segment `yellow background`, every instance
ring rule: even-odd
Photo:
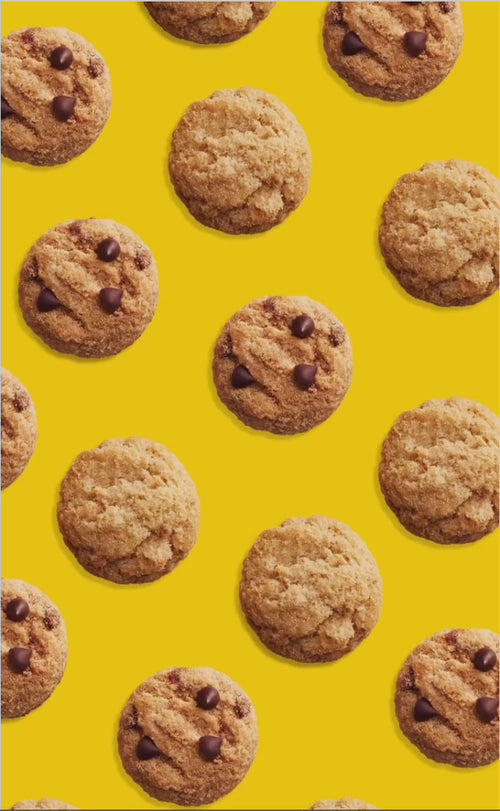
[[[3,309],[4,363],[31,391],[39,417],[39,444],[27,471],[4,495],[3,572],[6,577],[22,578],[41,587],[59,606],[68,625],[70,652],[66,676],[50,700],[26,718],[4,723],[4,809],[23,798],[57,797],[84,809],[142,809],[163,807],[138,789],[121,768],[115,742],[119,714],[130,693],[145,678],[169,666],[209,665],[228,673],[251,695],[258,713],[261,741],[255,764],[236,791],[214,805],[219,808],[308,808],[318,799],[354,796],[384,809],[498,809],[498,765],[474,770],[455,769],[428,761],[399,733],[392,708],[395,677],[406,655],[428,635],[452,627],[498,627],[498,534],[461,548],[445,548],[406,533],[384,505],[375,477],[382,440],[399,413],[429,399],[462,394],[498,410],[498,296],[472,307],[446,310],[413,300],[393,280],[380,257],[376,237],[381,205],[398,177],[428,161],[460,158],[477,162],[498,174],[498,3],[463,3],[465,39],[462,55],[449,78],[431,94],[406,104],[381,103],[355,94],[329,69],[320,44],[325,3],[279,3],[253,35],[219,48],[189,45],[165,35],[139,3],[7,3],[3,4],[3,33],[28,26],[64,26],[83,34],[104,56],[111,71],[114,100],[111,118],[99,141],[84,155],[65,166],[43,170],[3,160]],[[236,591],[243,558],[260,532],[293,515],[327,514],[349,523],[375,552],[384,580],[385,596],[381,620],[371,637],[342,661],[328,665],[298,665],[275,656],[262,647],[244,623]],[[169,139],[186,106],[220,88],[251,85],[273,93],[290,107],[307,132],[313,152],[313,181],[304,203],[284,224],[261,236],[233,237],[203,227],[191,218],[173,193],[165,170]],[[183,461],[197,485],[202,505],[202,528],[196,548],[174,573],[149,586],[120,586],[89,576],[67,551],[58,532],[55,515],[59,484],[78,453],[106,439],[140,434],[165,444]],[[25,327],[16,300],[18,273],[26,253],[41,234],[61,221],[92,216],[113,219],[132,227],[152,249],[160,269],[161,295],[156,318],[136,345],[112,360],[84,361],[52,352]],[[303,436],[280,438],[247,429],[218,403],[210,373],[212,347],[226,319],[251,299],[272,294],[306,295],[325,303],[345,324],[353,341],[355,370],[352,387],[339,411],[322,426]]]

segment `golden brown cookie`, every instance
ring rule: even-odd
[[[65,809],[74,809],[77,811],[76,807],[60,801],[47,798],[45,798],[39,801],[30,800],[18,802],[12,807],[12,811],[24,809],[25,810],[31,809],[38,810],[53,809],[58,811],[62,811]]]
[[[338,809],[356,809],[363,811],[370,809],[376,811],[376,807],[361,801],[350,798],[344,798],[340,800],[331,800],[319,801],[312,806],[312,811],[321,809],[323,811]]]
[[[5,489],[17,479],[25,469],[31,458],[35,449],[37,440],[37,421],[35,408],[31,397],[29,393],[16,377],[6,370],[2,369],[1,377],[2,435],[1,462],[1,488]]]
[[[275,4],[274,2],[147,2],[144,4],[155,21],[167,32],[178,38],[201,44],[218,44],[232,42],[251,32],[268,15]]]

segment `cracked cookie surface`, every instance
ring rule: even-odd
[[[400,416],[384,441],[379,469],[380,484],[387,503],[403,525],[414,534],[439,543],[470,543],[494,531],[498,525],[499,505],[500,421],[496,415],[483,405],[467,399],[455,397],[448,400],[433,400],[425,402],[420,408],[405,412]]]
[[[1,458],[1,486],[3,490],[15,481],[26,468],[35,450],[37,439],[37,421],[35,408],[30,394],[17,378],[5,369],[2,369],[1,376],[2,439]]]
[[[170,176],[176,192],[194,217],[204,225],[232,234],[245,234],[263,232],[282,222],[301,203],[307,192],[311,171],[311,154],[306,135],[295,117],[282,102],[270,94],[251,88],[216,91],[210,98],[193,103],[184,115],[173,134],[169,159]]]
[[[276,296],[253,301],[235,314],[225,326],[216,344],[213,365],[214,382],[220,399],[241,421],[253,428],[280,434],[294,434],[307,431],[326,420],[339,407],[349,388],[352,376],[352,351],[349,337],[343,325],[325,306],[306,297],[283,297]],[[250,376],[244,380],[242,369]]]
[[[53,809],[55,811],[63,811],[66,809],[73,809],[77,811],[76,807],[60,801],[48,798],[45,798],[39,801],[29,800],[19,802],[12,806],[12,811],[18,811],[32,809],[38,811]]]
[[[500,184],[497,178],[480,166],[461,160],[425,164],[420,171],[407,174],[400,178],[384,205],[379,237],[382,253],[388,266],[403,287],[413,296],[440,306],[460,306],[474,304],[491,295],[498,289],[499,278]]]
[[[22,267],[19,288],[19,301],[26,322],[45,343],[58,351],[88,358],[97,358],[115,355],[135,342],[141,335],[154,316],[158,299],[158,271],[150,251],[138,236],[126,227],[113,221],[90,218],[60,224],[43,235],[31,249]]]
[[[331,67],[355,90],[364,95],[391,101],[403,101],[416,98],[430,91],[442,82],[452,69],[460,53],[463,37],[462,17],[459,2],[425,2],[417,3],[395,2],[331,2],[326,13],[323,32],[324,48]]]
[[[101,55],[82,37],[64,28],[28,28],[10,34],[2,39],[2,153],[11,159],[35,165],[48,166],[64,163],[81,154],[93,144],[106,124],[111,108],[111,86],[109,72]]]
[[[94,575],[119,583],[140,583],[153,581],[172,571],[188,554],[196,542],[200,518],[200,506],[195,486],[181,462],[162,445],[143,438],[134,437],[126,440],[107,440],[95,449],[83,452],[74,463],[62,483],[58,508],[59,526],[65,542],[84,568]]]
[[[239,686],[227,676],[210,668],[174,668],[157,674],[140,685],[130,698],[121,716],[118,740],[119,751],[125,770],[147,793],[159,800],[197,807],[210,803],[229,793],[243,780],[257,754],[258,738],[256,715],[251,701]]]
[[[319,801],[312,806],[312,811],[318,810],[327,811],[338,809],[357,809],[360,811],[364,811],[369,809],[373,809],[373,811],[377,811],[375,806],[366,803],[361,801],[350,798],[344,798],[340,800],[331,800]]]
[[[200,44],[218,44],[232,42],[251,32],[268,15],[275,4],[274,2],[147,2],[144,4],[155,21],[166,31],[176,37]]]
[[[410,654],[399,675],[396,692],[396,712],[402,732],[430,759],[455,766],[471,768],[486,765],[498,760],[499,734],[498,710],[499,672],[498,668],[499,636],[490,630],[459,629],[439,633],[423,642]]]
[[[322,516],[307,518],[291,518],[280,526],[263,532],[252,548],[244,563],[240,589],[241,605],[249,623],[266,646],[279,655],[302,662],[327,662],[336,660],[353,650],[371,633],[377,623],[382,603],[382,582],[376,561],[366,545],[353,530],[341,522]]]

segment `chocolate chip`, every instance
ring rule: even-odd
[[[149,251],[143,250],[138,250],[135,256],[134,261],[137,268],[142,271],[148,267],[151,262],[151,255]]]
[[[231,378],[231,382],[233,387],[239,389],[247,387],[256,381],[254,379],[249,371],[245,366],[240,364],[234,368]]]
[[[246,717],[249,713],[250,708],[248,703],[236,702],[234,709],[235,715],[240,719]]]
[[[94,59],[90,61],[87,70],[88,73],[91,78],[96,78],[103,73],[104,67],[102,60],[98,61]]]
[[[419,698],[414,707],[414,717],[417,722],[423,722],[429,720],[434,717],[438,715],[437,711],[434,708],[430,702],[425,698]]]
[[[58,612],[53,609],[49,609],[46,613],[44,619],[44,624],[47,630],[53,630],[60,625],[60,616]]]
[[[44,288],[40,293],[37,300],[37,307],[39,311],[44,313],[49,312],[58,308],[62,306],[56,295],[48,288]]]
[[[199,739],[199,752],[202,758],[207,761],[214,761],[220,754],[222,743],[222,738],[215,736],[204,736]]]
[[[115,239],[107,238],[100,242],[97,247],[97,257],[103,261],[108,262],[116,260],[119,256],[121,251],[120,245]]]
[[[76,102],[75,98],[68,96],[58,96],[53,99],[52,106],[55,117],[61,122],[66,122],[74,113]]]
[[[313,319],[306,315],[299,315],[293,321],[291,327],[292,334],[296,337],[302,339],[309,337],[313,334],[315,327]]]
[[[148,736],[144,736],[139,740],[136,751],[137,756],[139,760],[149,760],[158,756],[161,755],[161,752],[152,739]]]
[[[347,56],[355,55],[366,49],[365,45],[363,43],[356,33],[352,31],[348,31],[345,35],[342,42],[342,53]]]
[[[330,342],[332,346],[337,347],[341,345],[345,341],[345,337],[344,333],[340,330],[338,332],[333,329],[330,333]]]
[[[15,112],[3,96],[1,99],[1,119],[10,117],[15,114]]]
[[[440,2],[439,5],[441,11],[446,14],[450,12],[453,8],[455,4],[454,2]]]
[[[491,648],[485,647],[477,651],[473,657],[473,661],[475,668],[481,671],[486,672],[494,668],[497,662],[497,657],[494,651]]]
[[[73,54],[71,50],[64,46],[59,46],[50,54],[50,63],[52,67],[58,70],[65,70],[69,68],[73,62]]]
[[[14,622],[20,622],[26,619],[29,614],[30,610],[28,603],[23,598],[15,598],[9,602],[6,607],[6,614],[9,619]]]
[[[499,702],[498,698],[487,697],[483,697],[476,700],[476,712],[481,721],[488,723],[494,720],[498,714]]]
[[[413,57],[417,57],[425,51],[427,39],[427,33],[415,31],[411,31],[404,34],[404,44],[408,54]]]
[[[216,708],[220,701],[220,694],[213,686],[208,686],[199,690],[196,697],[197,704],[201,709],[208,710]]]
[[[305,364],[300,364],[294,367],[294,377],[297,384],[301,389],[306,390],[313,386],[315,382],[317,371],[317,366]]]
[[[99,300],[102,309],[109,314],[111,314],[118,310],[121,305],[123,295],[123,291],[121,289],[113,288],[102,288],[99,294]]]
[[[12,648],[8,654],[8,661],[11,669],[17,673],[22,673],[28,669],[33,651],[29,648]]]

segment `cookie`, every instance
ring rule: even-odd
[[[67,162],[84,152],[95,142],[108,120],[112,101],[110,75],[102,56],[82,37],[64,28],[29,28],[14,32],[2,39],[2,153],[13,160],[41,166],[50,166]]]
[[[334,661],[355,649],[373,630],[379,618],[382,600],[382,582],[376,562],[368,548],[355,532],[343,523],[321,516],[307,518],[291,518],[280,526],[263,532],[252,548],[244,563],[240,589],[241,604],[247,620],[265,645],[273,652],[290,659],[309,663]]]
[[[430,759],[455,766],[469,768],[487,765],[498,759],[499,745],[498,699],[499,691],[499,636],[490,630],[460,629],[436,634],[419,645],[408,657],[398,677],[396,695],[396,712],[402,732]]]
[[[51,695],[61,680],[66,666],[67,656],[67,639],[65,623],[57,607],[39,589],[20,580],[2,580],[2,718],[15,718],[24,716],[44,703]]]
[[[57,810],[70,809],[76,809],[76,807],[60,801],[55,800],[48,798],[46,798],[39,801],[30,800],[18,802],[12,807],[12,811],[16,809],[53,809]]]
[[[292,113],[273,95],[251,88],[216,91],[210,98],[193,103],[184,115],[173,134],[169,159],[170,176],[176,192],[194,217],[204,225],[232,234],[246,234],[264,232],[284,221],[303,199],[308,189],[311,170],[311,154],[306,135]]]
[[[79,455],[62,483],[58,508],[59,526],[66,544],[84,568],[92,574],[121,584],[151,582],[172,571],[188,554],[196,542],[200,518],[200,507],[195,485],[178,459],[163,446],[147,439],[135,437],[129,439],[104,441],[98,448],[86,451]]]
[[[380,247],[387,265],[404,289],[415,297],[440,306],[460,306],[474,304],[489,296],[499,288],[500,181],[483,168],[463,160],[427,163],[419,171],[407,174],[400,178],[384,205],[379,234]]]
[[[432,90],[444,80],[453,67],[461,51],[463,36],[462,16],[458,2],[332,2],[328,6],[324,23],[323,38],[326,55],[333,70],[356,91],[364,95],[390,101],[404,101],[417,98]]]
[[[35,408],[31,396],[18,379],[7,370],[2,369],[1,377],[2,435],[1,462],[1,486],[4,490],[17,479],[27,466],[35,450],[37,439],[37,421]]]
[[[480,404],[464,398],[455,397],[447,400],[429,400],[417,409],[405,412],[399,417],[383,444],[379,473],[380,485],[388,505],[406,529],[415,535],[443,544],[473,542],[494,531],[498,525],[499,511],[500,420],[489,409]]]
[[[326,307],[306,297],[274,297],[253,301],[235,314],[225,326],[216,344],[213,363],[214,382],[220,399],[241,421],[253,428],[280,434],[294,434],[307,431],[326,420],[339,407],[349,388],[352,376],[352,352],[350,340],[344,327]]]
[[[315,803],[312,807],[312,811],[316,809],[321,809],[325,811],[331,809],[355,809],[364,810],[373,809],[376,811],[376,807],[361,801],[350,798],[344,798],[340,800],[326,800]]]
[[[158,673],[140,685],[130,698],[121,716],[118,740],[119,751],[125,770],[146,792],[156,799],[181,805],[198,807],[213,802],[232,791],[245,777],[256,755],[258,740],[256,715],[250,700],[238,685],[227,676],[210,668],[175,668]]]
[[[87,358],[99,358],[115,355],[131,345],[139,338],[154,316],[158,299],[158,274],[156,264],[149,250],[139,237],[126,227],[113,221],[90,218],[63,223],[45,233],[31,249],[22,267],[19,289],[19,301],[25,321],[44,342],[57,351]]]
[[[239,39],[254,30],[261,21],[266,18],[275,4],[274,2],[146,2],[145,5],[154,20],[167,32],[178,38],[201,44],[218,44],[231,42]]]

